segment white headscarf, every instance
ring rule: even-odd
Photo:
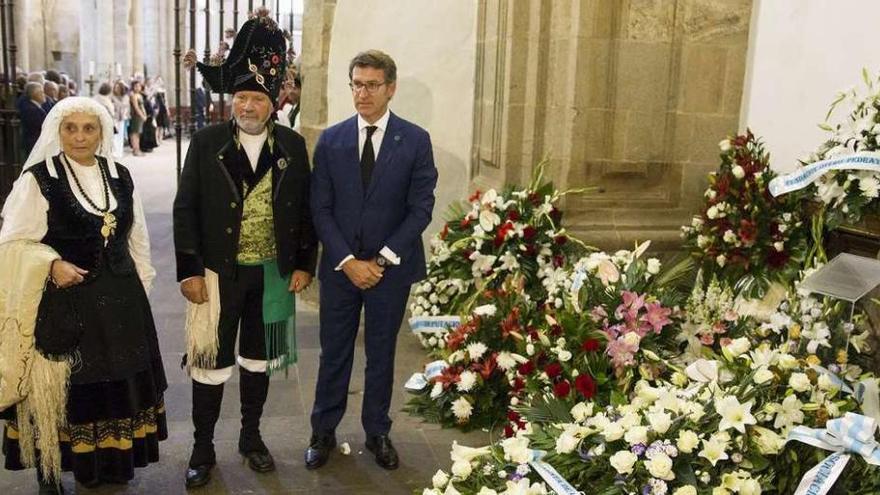
[[[84,113],[98,116],[102,130],[102,138],[95,155],[106,157],[111,155],[114,127],[112,116],[108,112],[101,104],[88,97],[79,97],[75,96],[66,98],[57,102],[48,113],[43,123],[40,135],[23,167],[23,171],[41,162],[46,161],[49,173],[53,178],[57,178],[57,172],[52,165],[52,158],[63,151],[60,139],[60,127],[64,118],[74,113]],[[116,168],[112,159],[107,159],[112,176],[116,177]]]

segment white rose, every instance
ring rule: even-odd
[[[698,495],[695,487],[691,485],[685,485],[675,490],[671,495]]]
[[[617,452],[609,458],[610,463],[616,470],[620,474],[628,474],[632,473],[634,466],[638,459],[636,455],[627,450],[623,450]]]
[[[735,233],[731,230],[726,230],[723,235],[723,239],[725,243],[731,244],[735,243],[737,241],[737,237]]]
[[[790,378],[788,383],[791,388],[798,392],[805,392],[811,389],[812,385],[810,381],[808,376],[804,373],[793,373]]]
[[[661,268],[661,262],[656,258],[650,258],[647,263],[647,269],[648,273],[654,275],[658,274]]]
[[[580,440],[574,435],[574,431],[568,428],[566,428],[556,440],[555,450],[557,454],[565,454],[570,453],[577,447]]]
[[[730,150],[731,148],[731,143],[729,139],[725,139],[719,142],[719,148],[720,148],[722,152],[726,152]],[[675,495],[680,495],[676,493]]]
[[[644,462],[644,464],[652,476],[665,480],[671,480],[675,478],[672,469],[673,463],[671,458],[664,453],[657,453],[650,459]]]
[[[534,355],[535,349],[533,344],[529,343],[526,347],[526,351],[527,355],[531,356]]]
[[[623,336],[623,341],[629,346],[638,346],[640,342],[641,338],[636,332],[629,332]]]
[[[709,219],[713,219],[717,218],[718,214],[718,210],[717,206],[713,205],[707,209],[706,215]]]
[[[623,437],[624,433],[623,427],[617,422],[611,422],[605,427],[601,433],[605,437],[606,441],[611,442],[618,440]]]
[[[472,471],[472,467],[470,462],[466,461],[457,461],[452,464],[451,470],[452,474],[457,478],[461,480],[468,478]]]
[[[672,422],[671,415],[665,412],[659,411],[661,412],[648,413],[647,418],[653,431],[659,434],[664,434],[670,427]]]
[[[773,243],[774,249],[778,252],[782,252],[784,249],[784,242],[780,241],[778,241]]]
[[[474,386],[476,384],[477,376],[474,372],[469,371],[465,371],[460,374],[460,380],[457,384],[457,389],[463,392],[467,392],[471,390]]]
[[[693,430],[683,430],[679,432],[676,444],[679,450],[684,453],[689,454],[699,445],[700,439],[698,435]]]
[[[449,480],[449,475],[442,470],[438,470],[432,478],[432,483],[434,488],[441,488],[445,487]]]
[[[562,349],[557,354],[558,358],[560,362],[566,362],[572,359],[572,354],[570,351]]]
[[[741,179],[745,176],[745,172],[742,166],[738,165],[737,165],[732,168],[732,173],[737,179]]]
[[[648,428],[644,426],[634,426],[625,433],[624,438],[630,445],[643,444],[647,444]]]
[[[818,377],[817,384],[820,389],[824,391],[829,391],[836,390],[837,388],[830,376],[827,374],[823,373]]]
[[[572,416],[575,420],[579,422],[583,422],[586,418],[592,415],[593,409],[593,403],[591,402],[588,404],[584,402],[580,402],[573,407],[570,412]]]
[[[732,340],[730,343],[725,349],[729,352],[732,357],[737,357],[748,351],[750,348],[751,344],[748,338],[743,337]]]
[[[761,367],[754,375],[754,382],[757,384],[762,384],[774,378],[774,374],[770,370],[765,367]]]
[[[726,263],[726,257],[722,254],[723,255],[718,255],[716,258],[716,262],[719,266],[720,267],[724,267]]]
[[[523,464],[532,460],[531,452],[529,448],[529,440],[526,436],[509,437],[502,441],[501,444],[505,455],[505,459],[517,464]]]
[[[795,357],[791,355],[786,353],[779,356],[778,363],[779,367],[784,370],[792,369],[798,366],[798,361]]]
[[[498,495],[497,491],[494,490],[487,487],[482,487],[480,491],[476,494],[479,495]]]
[[[749,479],[743,480],[739,487],[739,495],[760,495],[762,491],[760,483],[756,479]]]

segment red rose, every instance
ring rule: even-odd
[[[519,220],[520,216],[518,212],[515,210],[509,210],[507,213],[507,219],[514,222],[518,220]]]
[[[508,410],[507,416],[508,420],[512,422],[518,422],[520,419],[520,415],[515,411],[510,410],[509,412]]]
[[[562,211],[558,209],[554,206],[549,215],[551,219],[554,223],[558,225],[560,222],[562,218]]]
[[[526,226],[523,230],[523,237],[526,241],[530,241],[535,238],[536,232],[536,231],[534,227],[530,226]]]
[[[585,352],[595,352],[597,351],[602,347],[598,339],[587,338],[582,344],[581,349]]]
[[[495,248],[499,247],[503,244],[507,237],[508,233],[514,229],[514,227],[512,223],[508,221],[503,224],[498,230],[495,237],[494,242]]]
[[[532,361],[528,361],[523,363],[518,367],[518,371],[520,375],[526,376],[530,374],[534,371],[535,367],[534,363]]]
[[[547,365],[544,369],[548,376],[551,380],[559,376],[562,372],[562,366],[558,362],[554,362]]]
[[[553,263],[554,267],[559,268],[563,266],[565,261],[565,258],[561,255],[557,255],[553,257]]]
[[[510,438],[514,436],[515,434],[514,430],[513,430],[512,426],[508,425],[504,427],[504,434],[506,438]]]
[[[469,198],[468,200],[469,202],[473,202],[479,200],[481,196],[481,192],[478,188]]]
[[[564,398],[568,396],[571,390],[570,382],[564,380],[554,385],[554,391],[553,389],[554,395],[558,398]]]
[[[516,377],[512,386],[512,390],[514,394],[518,392],[524,388],[525,384],[525,382],[520,377]]]
[[[568,240],[567,236],[561,235],[555,237],[555,241],[557,245],[562,245],[566,244]]]
[[[580,374],[575,380],[575,387],[582,396],[586,399],[590,399],[595,396],[597,389],[597,385],[594,379],[590,375],[584,374]]]
[[[278,64],[280,60],[280,57],[277,55],[273,55],[271,59],[273,65],[274,64]]]

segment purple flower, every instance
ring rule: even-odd
[[[652,487],[649,485],[645,485],[642,489],[642,495],[651,495],[652,491]]]
[[[631,452],[637,456],[642,457],[640,456],[644,455],[647,448],[644,443],[640,443],[633,445],[631,448]]]

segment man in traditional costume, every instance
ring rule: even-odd
[[[182,292],[190,303],[187,312],[187,354],[185,359],[192,381],[194,445],[186,476],[187,488],[207,484],[214,461],[213,432],[220,412],[224,383],[231,377],[236,361],[240,369],[241,427],[238,447],[251,469],[261,473],[274,470],[274,461],[260,435],[259,423],[269,386],[269,374],[295,362],[294,295],[309,286],[316,263],[317,242],[312,225],[309,204],[310,171],[304,139],[289,128],[274,125],[270,118],[286,69],[286,40],[278,27],[265,10],[254,15],[241,27],[227,58],[221,65],[197,65],[213,92],[232,93],[233,120],[196,131],[188,150],[174,205],[174,234],[178,276]],[[240,355],[234,356],[237,335]]]
[[[147,296],[155,274],[150,261],[150,247],[142,205],[128,169],[112,161],[113,117],[98,103],[86,97],[70,97],[58,102],[46,116],[42,131],[2,211],[3,222],[0,231],[0,407],[7,422],[2,440],[7,470],[37,466],[41,493],[61,493],[60,470],[72,470],[76,481],[91,488],[103,482],[124,483],[134,477],[134,468],[158,461],[158,442],[167,437],[163,393],[167,387],[155,328]]]

